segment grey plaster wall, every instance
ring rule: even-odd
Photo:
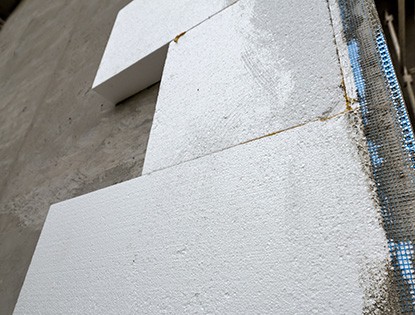
[[[21,3],[0,32],[0,265],[0,314],[10,314],[13,310],[50,204],[108,186],[140,175],[158,91],[158,84],[114,107],[90,89],[116,14],[129,0],[95,0],[91,1],[75,0],[26,0]]]

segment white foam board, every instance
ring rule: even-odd
[[[236,145],[242,142],[322,117],[333,115],[346,109],[346,103],[341,85],[342,79],[327,2],[323,0],[264,1],[240,0],[240,1],[191,30],[176,43],[170,44],[144,166],[144,173],[167,167]]]
[[[167,44],[180,34],[190,29],[238,0],[177,0],[173,1],[165,0],[134,0],[120,11],[116,20],[93,84],[93,89],[112,102],[116,103],[159,81],[160,81],[167,51]]]
[[[160,314],[214,313],[224,314],[361,314],[366,302],[372,306],[371,289],[380,290],[378,283],[372,283],[373,277],[386,277],[387,244],[358,154],[355,143],[351,140],[349,122],[343,116],[324,122],[315,122],[188,162],[70,200],[52,205],[16,307],[15,314]]]

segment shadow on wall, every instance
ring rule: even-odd
[[[401,13],[399,10],[399,1],[375,0],[376,6],[388,44],[388,47],[397,76],[400,84],[413,127],[415,124],[415,100],[412,94],[415,89],[415,1],[404,1],[401,8]],[[400,18],[403,17],[404,33],[400,34]],[[403,75],[403,67],[405,67],[407,72],[406,76]],[[408,84],[412,86],[412,91],[408,88]],[[405,55],[401,58],[402,53]],[[402,36],[403,40],[399,37]]]
[[[17,6],[20,2],[22,0],[3,0],[1,1],[0,2],[0,29],[9,16]]]

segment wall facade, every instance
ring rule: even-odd
[[[170,43],[145,161],[144,176],[53,205],[45,225],[16,309],[16,314],[32,311],[51,313],[249,313],[290,314],[395,313],[396,307],[386,235],[382,226],[358,104],[346,46],[342,34],[339,10],[335,1],[314,0],[277,3],[273,1],[239,0]]]

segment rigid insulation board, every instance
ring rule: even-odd
[[[238,0],[176,0],[172,1],[166,0],[134,0],[120,11],[117,17],[93,84],[93,89],[112,102],[116,103],[142,90],[155,83],[160,81],[167,52],[167,44],[180,34],[187,31],[232,4]]]
[[[358,148],[361,141],[350,121],[356,115],[352,112],[326,121],[318,121],[197,159],[73,199],[56,204],[51,207],[15,310],[15,314],[39,313],[44,314],[157,314],[161,313],[180,314],[190,313],[247,314],[357,314],[383,306],[388,300],[388,258],[387,241],[379,221],[376,207]]]
[[[341,73],[327,1],[323,0],[262,1],[241,0],[189,31],[176,42],[170,44],[162,80],[144,165],[144,173],[167,167],[230,147],[239,143],[315,119],[336,114],[346,109],[343,79]],[[344,75],[352,75],[350,71]]]

